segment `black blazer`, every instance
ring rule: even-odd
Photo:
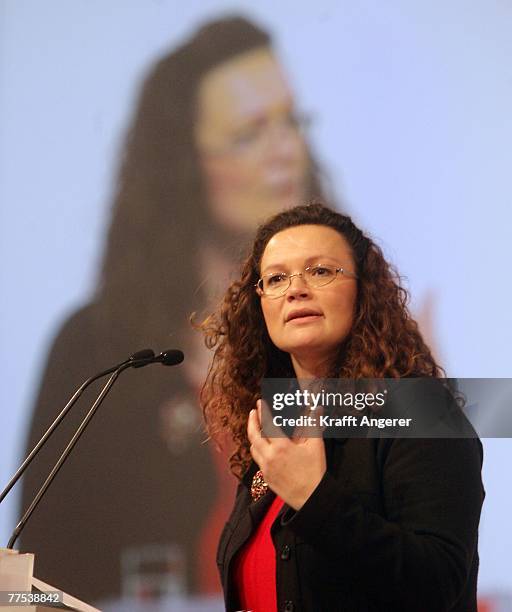
[[[476,595],[478,564],[477,542],[479,518],[484,495],[481,479],[482,447],[479,439],[326,439],[327,473],[301,509],[296,512],[285,504],[270,530],[276,551],[276,578],[278,611],[347,612],[379,611],[394,612],[477,612]],[[236,586],[231,573],[235,556],[265,514],[274,497],[271,491],[255,503],[251,500],[250,485],[257,466],[253,463],[238,487],[234,509],[221,535],[217,557],[228,612],[239,610]]]

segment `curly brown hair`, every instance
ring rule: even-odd
[[[372,378],[439,377],[445,374],[433,357],[407,307],[409,294],[401,285],[398,273],[385,259],[381,249],[357,227],[349,216],[338,213],[318,202],[305,206],[298,206],[277,214],[259,227],[250,254],[242,265],[240,279],[230,285],[217,312],[209,316],[199,327],[204,333],[206,346],[216,351],[200,395],[207,429],[211,437],[218,440],[221,434],[229,434],[235,445],[235,450],[230,459],[231,471],[240,478],[246,470],[251,460],[246,430],[248,415],[261,394],[261,382],[264,377],[294,377],[294,372],[290,356],[276,347],[268,335],[255,285],[260,277],[260,262],[267,244],[275,234],[288,228],[303,225],[323,225],[338,231],[348,243],[352,251],[358,279],[358,295],[353,326],[349,335],[342,343],[329,374],[330,378]]]

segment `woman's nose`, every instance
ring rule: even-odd
[[[290,298],[304,297],[309,295],[310,289],[303,277],[303,273],[296,273],[289,277],[290,282],[290,286],[287,290],[287,297]]]
[[[267,158],[274,160],[287,160],[295,159],[300,151],[302,140],[302,136],[300,130],[294,125],[290,125],[288,118],[279,118],[268,125],[265,135],[265,149]]]

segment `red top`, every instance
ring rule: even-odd
[[[245,545],[239,552],[234,562],[234,579],[238,588],[239,602],[242,609],[254,612],[269,612],[277,610],[276,580],[276,568],[275,549],[271,538],[270,529],[284,503],[282,499],[276,496],[266,514],[254,533]]]

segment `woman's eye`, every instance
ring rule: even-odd
[[[285,279],[285,275],[283,274],[276,274],[267,278],[267,281],[266,281],[269,286],[276,285],[282,283]]]
[[[330,268],[322,266],[316,266],[311,270],[311,274],[314,276],[321,277],[319,276],[325,277],[330,276],[333,274],[333,270]]]
[[[259,136],[259,131],[255,129],[248,129],[234,136],[232,142],[233,146],[238,147],[250,146],[256,141],[258,140]]]

